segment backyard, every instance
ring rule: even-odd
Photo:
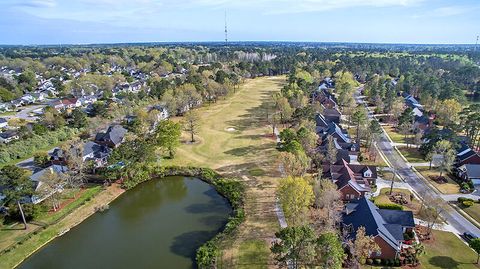
[[[245,201],[246,220],[240,227],[237,234],[222,245],[222,254],[219,258],[219,264],[224,268],[240,267],[245,268],[263,268],[272,262],[268,256],[270,243],[279,227],[278,221],[274,211],[275,205],[275,191],[277,183],[277,179],[280,175],[276,166],[276,157],[275,140],[271,135],[273,130],[268,125],[266,117],[269,111],[272,111],[273,102],[271,97],[273,93],[279,91],[285,81],[284,77],[265,77],[247,81],[234,95],[225,100],[221,100],[214,104],[204,106],[198,110],[200,117],[200,129],[196,138],[197,142],[190,143],[187,134],[183,138],[182,144],[178,149],[175,159],[162,161],[167,165],[189,165],[205,167],[210,167],[227,176],[231,176],[244,180],[247,186]]]
[[[33,252],[56,237],[60,233],[67,230],[81,222],[96,211],[97,207],[107,204],[124,192],[118,185],[114,184],[103,191],[101,186],[89,188],[81,192],[79,196],[75,199],[68,198],[64,199],[63,208],[53,213],[44,212],[40,217],[38,221],[30,224],[28,230],[18,229],[18,227],[22,227],[21,223],[7,227],[3,227],[0,231],[0,249],[4,250],[16,242],[20,242],[12,248],[1,255],[0,264],[0,268],[13,268],[26,258],[29,254]],[[42,228],[47,223],[52,224]]]

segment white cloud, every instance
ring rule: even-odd
[[[479,9],[479,6],[444,6],[446,7],[442,7],[436,8],[430,11],[420,14],[413,15],[413,18],[424,18],[443,17],[448,17],[455,16],[471,12],[476,10]]]
[[[54,0],[21,0],[19,1],[12,1],[13,6],[27,7],[36,8],[54,7],[56,5],[56,1]]]

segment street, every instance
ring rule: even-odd
[[[459,234],[466,232],[473,234],[478,237],[480,237],[480,229],[479,229],[464,217],[445,201],[443,196],[437,193],[435,189],[428,184],[414,172],[410,166],[393,147],[385,132],[382,132],[377,141],[378,148],[385,157],[388,162],[396,171],[398,176],[412,188],[421,198],[430,197],[440,197],[447,205],[447,210],[443,212],[442,216],[447,223],[457,230]],[[365,105],[370,119],[374,118],[360,94],[361,87],[356,92],[355,98],[357,103]]]

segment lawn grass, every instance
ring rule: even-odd
[[[264,269],[268,268],[268,257],[270,252],[269,248],[267,244],[264,240],[249,240],[241,243],[239,247],[239,260],[237,268],[240,268]]]
[[[441,268],[439,269],[454,268],[461,269],[480,268],[475,264],[477,256],[473,250],[469,248],[466,244],[451,232],[448,232],[433,230],[433,242],[424,242],[426,253],[420,257],[421,268],[430,269],[434,269]]]
[[[388,126],[383,126],[383,128],[393,142],[397,143],[401,143],[406,144],[406,139],[410,139],[411,141],[411,138],[407,136],[407,138],[405,138],[405,135],[401,134],[400,133],[396,131],[395,127],[390,125],[386,125]]]
[[[404,210],[410,210],[416,213],[420,207],[420,204],[418,200],[414,198],[410,201],[411,194],[410,190],[407,189],[393,188],[393,193],[398,192],[406,194],[409,200],[410,200],[408,204],[404,205],[403,204]],[[374,196],[374,200],[375,204],[396,204],[389,200],[388,195],[390,191],[390,188],[382,188],[379,195],[375,197]]]
[[[407,160],[408,162],[412,163],[416,163],[425,162],[425,161],[422,155],[417,148],[409,148],[401,146],[396,148],[398,148],[398,149],[401,153]]]
[[[442,193],[445,194],[456,194],[460,193],[460,186],[453,180],[447,175],[443,174],[443,178],[444,176],[447,180],[447,183],[439,183],[434,180],[433,179],[438,176],[439,176],[440,172],[435,170],[435,168],[429,169],[429,167],[419,166],[421,167],[415,167],[417,171],[421,173],[423,177],[424,177]]]
[[[245,245],[254,240],[260,240],[269,245],[279,227],[278,220],[275,213],[275,193],[278,180],[281,176],[277,164],[276,140],[271,136],[272,130],[268,123],[267,116],[273,109],[274,104],[271,94],[279,92],[285,83],[285,77],[265,77],[249,80],[238,89],[236,93],[226,99],[213,104],[207,104],[197,110],[200,116],[200,126],[195,143],[189,143],[188,134],[183,134],[181,145],[177,148],[176,158],[160,161],[165,165],[188,165],[212,168],[223,175],[241,179],[246,183],[245,204],[246,221],[238,228],[235,236],[226,239],[220,244],[222,268],[235,268],[241,266],[240,262],[244,251],[239,247],[250,248]],[[256,257],[257,260],[272,260],[268,251]]]
[[[42,229],[37,230],[37,232],[30,234],[29,238],[20,244],[17,244],[14,249],[1,255],[0,262],[0,268],[13,268],[21,262],[32,253],[45,244],[56,237],[60,233],[69,229],[80,223],[94,213],[97,206],[108,204],[122,193],[125,191],[115,184],[100,192],[90,200],[86,199],[99,189],[96,187],[89,189],[92,191],[85,191],[78,200],[83,200],[78,208],[75,208],[73,213],[66,216],[61,221]],[[33,228],[39,226],[28,225]],[[66,206],[64,210],[68,210]],[[24,238],[26,235],[22,235]],[[22,239],[20,237],[16,239]]]
[[[459,207],[471,217],[476,220],[476,221],[480,223],[480,204],[476,203],[474,203],[474,205],[467,208],[461,207]]]

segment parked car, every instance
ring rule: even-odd
[[[469,242],[472,240],[477,238],[476,236],[470,233],[466,232],[462,234],[464,235],[463,236],[466,241]]]

